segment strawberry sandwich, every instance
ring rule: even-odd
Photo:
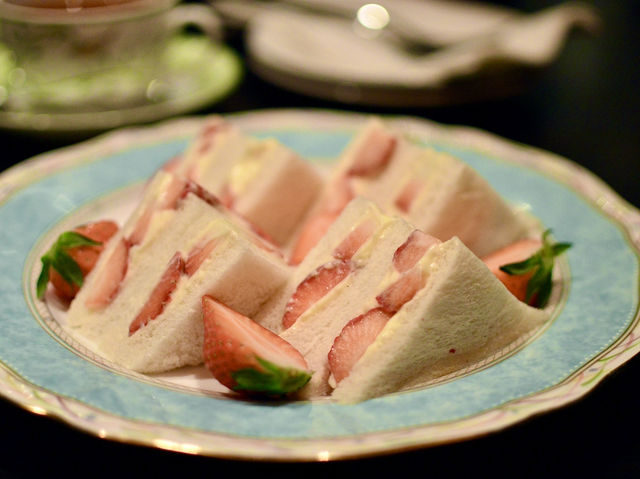
[[[288,241],[295,228],[315,200],[323,184],[323,179],[316,167],[289,148],[272,138],[260,139],[246,135],[236,127],[219,117],[212,117],[190,145],[181,159],[173,165],[174,171],[196,182],[215,195],[228,207],[244,217],[277,244],[282,245]]]
[[[297,268],[281,292],[271,302],[271,307],[256,318],[262,325],[275,331],[304,356],[313,375],[308,383],[300,392],[303,398],[330,395],[339,401],[354,402],[421,384],[476,363],[499,352],[541,326],[549,315],[516,299],[480,259],[456,237],[443,242],[419,230],[399,217],[386,215],[372,202],[358,197],[351,201]]]
[[[363,196],[377,203],[384,212],[402,217],[419,229],[441,240],[446,240],[456,236],[478,256],[484,256],[529,235],[534,227],[532,219],[505,202],[486,180],[467,164],[451,155],[411,142],[376,118],[372,118],[349,143],[340,156],[321,196],[298,233],[295,245],[292,249],[292,263],[297,265],[349,200],[356,196]]]
[[[253,232],[243,219],[226,210],[215,197],[194,182],[164,171],[159,171],[145,188],[142,201],[124,225],[106,244],[103,252],[70,306],[66,321],[69,330],[99,354],[127,368],[140,372],[149,373],[165,371],[186,365],[202,364],[203,332],[201,302],[203,296],[209,295],[247,316],[255,314],[259,308],[287,279],[289,271],[282,258],[269,243]]]

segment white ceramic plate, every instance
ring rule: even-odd
[[[217,391],[175,385],[188,377],[189,371],[178,371],[173,378],[149,378],[108,366],[71,342],[58,329],[50,307],[34,298],[41,247],[57,230],[87,217],[127,207],[132,191],[166,161],[182,151],[203,122],[202,118],[182,119],[147,128],[115,132],[86,143],[36,157],[0,175],[0,283],[0,394],[35,413],[51,415],[99,437],[190,453],[240,459],[301,460],[320,461],[393,452],[471,438],[504,428],[532,415],[559,407],[586,394],[605,377],[639,351],[638,318],[640,215],[593,175],[567,160],[472,129],[440,126],[423,120],[394,117],[387,120],[418,140],[455,154],[472,165],[512,202],[527,205],[560,239],[574,243],[567,255],[568,287],[549,327],[523,348],[488,367],[421,390],[389,395],[354,405],[339,405],[326,400],[292,403],[239,401]],[[229,120],[253,135],[274,136],[307,157],[323,162],[337,155],[364,121],[364,116],[337,112],[288,110],[259,112],[230,116]]]

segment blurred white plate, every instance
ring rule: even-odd
[[[296,0],[275,3],[237,2],[214,2],[221,16],[241,25],[243,14],[250,66],[261,76],[279,86],[305,94],[347,103],[404,106],[451,104],[509,95],[526,86],[540,69],[548,65],[557,57],[570,31],[576,26],[591,30],[597,28],[598,18],[591,7],[576,3],[567,3],[528,15],[479,3],[404,0],[396,2],[380,2],[388,6],[384,11],[379,4],[373,13],[383,14],[373,19],[384,25],[384,15],[388,15],[388,26],[375,30],[362,25],[375,23],[370,19],[356,20],[358,0],[347,0],[342,7],[333,0],[316,0],[305,2],[306,10],[298,7],[303,4]],[[417,43],[432,46],[434,50],[418,54],[411,48]]]

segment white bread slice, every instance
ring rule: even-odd
[[[144,373],[160,372],[186,365],[196,365],[202,362],[203,331],[200,306],[201,296],[208,294],[247,316],[254,315],[259,308],[286,280],[290,271],[281,258],[262,247],[259,238],[232,221],[224,211],[213,206],[193,193],[189,193],[177,203],[176,208],[158,210],[153,214],[143,241],[130,247],[127,271],[113,300],[103,308],[92,307],[87,302],[109,265],[110,253],[132,230],[144,207],[162,195],[165,182],[171,175],[160,171],[149,186],[142,203],[118,235],[109,242],[95,267],[71,305],[66,320],[67,329],[102,356],[127,368]],[[216,240],[216,246],[192,275],[181,274],[175,288],[160,314],[132,334],[129,327],[149,299],[174,255],[178,252],[185,260],[193,250],[210,240]]]
[[[386,135],[396,135],[396,146],[384,170],[372,176],[352,177],[354,193],[376,202],[388,214],[401,216],[421,230],[444,241],[454,236],[459,237],[477,256],[482,257],[529,235],[538,227],[525,212],[517,211],[502,198],[483,177],[467,164],[452,155],[410,142],[400,134],[387,127],[380,119],[373,117],[361,130],[345,149],[340,158],[333,181],[346,172],[354,160],[354,153],[372,133],[386,131]],[[400,208],[397,203],[405,188],[410,188],[411,183],[418,185],[413,199],[407,208]]]
[[[428,381],[465,368],[488,358],[537,329],[549,319],[548,313],[528,306],[515,298],[476,256],[456,237],[431,248],[419,263],[427,275],[426,285],[392,317],[355,365],[348,376],[338,383],[331,397],[340,402],[353,403],[406,388],[424,384]]]
[[[176,172],[190,178],[215,195],[279,245],[283,245],[288,241],[296,227],[316,199],[323,185],[323,178],[318,169],[295,152],[273,138],[263,139],[254,138],[244,134],[236,127],[215,116],[205,126],[186,152],[182,161],[178,164]]]
[[[282,331],[279,335],[302,353],[314,374],[308,384],[300,393],[300,397],[314,397],[327,394],[330,390],[328,384],[329,373],[327,356],[333,341],[348,321],[374,307],[378,285],[383,282],[390,269],[394,251],[403,243],[414,228],[401,218],[384,215],[373,203],[361,198],[355,198],[346,208],[329,229],[327,233],[299,266],[285,289],[286,293],[279,297],[278,307],[271,310],[279,321],[282,317],[287,301],[299,283],[317,267],[332,260],[333,251],[352,231],[365,221],[372,220],[376,222],[375,231],[351,258],[352,269],[350,274],[300,316],[292,326]]]

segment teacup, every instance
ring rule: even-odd
[[[212,9],[206,5],[186,4],[178,5],[180,0],[0,0],[0,41],[10,53],[14,68],[5,74],[4,100],[14,110],[32,110],[62,109],[76,111],[110,110],[134,106],[154,100],[149,95],[149,87],[162,73],[162,56],[171,37],[188,25],[193,25],[215,38],[220,30],[220,22]],[[86,86],[92,83],[109,83],[108,94],[92,94]],[[73,94],[73,88],[87,90],[86,94]]]

